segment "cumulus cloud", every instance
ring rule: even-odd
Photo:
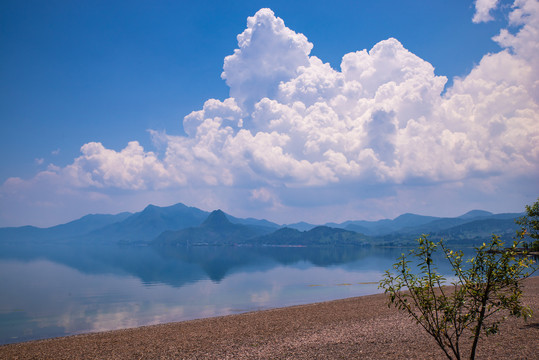
[[[72,164],[52,172],[73,188],[114,188],[131,190],[182,189],[224,189],[229,192],[243,191],[244,201],[275,209],[287,206],[292,189],[298,193],[310,189],[326,189],[347,188],[385,186],[392,196],[396,185],[460,183],[474,179],[505,179],[538,173],[539,155],[539,66],[539,9],[537,0],[516,0],[509,16],[510,25],[518,26],[516,33],[504,29],[493,39],[503,48],[500,52],[486,55],[468,76],[454,79],[454,85],[443,92],[448,78],[434,74],[434,66],[409,51],[397,39],[391,38],[375,44],[371,49],[344,54],[339,71],[310,53],[313,46],[304,35],[292,31],[270,9],[263,9],[247,19],[247,27],[238,37],[238,48],[224,60],[222,77],[230,88],[230,97],[224,100],[208,99],[202,108],[186,116],[183,123],[187,136],[174,136],[151,131],[153,141],[166,151],[162,154],[147,151],[135,140],[119,151],[107,149],[99,143],[87,143],[81,149],[82,154]],[[498,2],[477,0],[474,22],[487,21]],[[323,204],[326,200],[316,195],[313,199]]]
[[[475,7],[476,11],[473,17],[472,21],[475,23],[486,22],[490,21],[494,19],[491,14],[491,10],[493,10],[497,8],[499,0],[475,0]]]
[[[313,46],[303,34],[298,34],[286,27],[283,20],[275,17],[274,13],[269,9],[262,9],[247,20],[247,28],[237,37],[238,47],[233,54],[225,57],[222,77],[230,88],[231,97],[235,98],[239,103],[249,108],[258,100],[264,97],[273,97],[280,82],[285,81],[295,77],[298,67],[309,64],[308,56]]]
[[[536,0],[516,0],[509,15],[509,25],[519,28],[516,34],[512,34],[508,29],[502,29],[499,34],[493,38],[499,45],[510,50],[519,58],[526,60],[532,67],[535,83],[535,94],[537,94],[537,76],[538,60],[537,55],[539,51],[539,2]]]
[[[288,186],[318,186],[349,181],[363,181],[399,183],[418,177],[431,181],[453,181],[472,176],[483,176],[512,168],[516,171],[527,171],[537,165],[537,136],[536,65],[528,53],[535,43],[530,36],[537,16],[533,2],[516,2],[511,21],[526,23],[514,36],[503,31],[495,40],[508,49],[499,53],[487,55],[468,77],[455,80],[455,85],[442,95],[447,78],[434,75],[433,66],[410,52],[396,39],[383,40],[372,48],[344,55],[339,72],[310,54],[311,45],[305,38],[284,27],[283,21],[265,8],[249,19],[247,29],[238,37],[239,49],[225,60],[224,76],[230,86],[231,97],[225,101],[209,100],[202,109],[187,116],[184,123],[190,136],[186,138],[170,138],[166,161],[170,164],[182,163],[187,152],[196,155],[187,162],[196,161],[204,182],[231,185],[243,183],[284,184]],[[265,47],[255,56],[249,56],[247,49],[253,45],[254,39],[264,39]],[[280,59],[271,71],[267,70],[266,56],[268,60]],[[252,74],[258,68],[262,68],[261,75]],[[518,136],[524,136],[527,141],[517,141]],[[242,91],[251,88],[260,89],[256,91]]]
[[[80,187],[114,187],[124,189],[143,190],[149,187],[156,188],[164,187],[169,184],[168,174],[163,164],[153,152],[145,152],[142,146],[136,141],[131,141],[125,148],[118,152],[106,148],[100,143],[93,142],[85,144],[81,148],[82,155],[71,164],[60,171],[61,175],[70,181],[73,186]]]

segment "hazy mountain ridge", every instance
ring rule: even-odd
[[[286,227],[275,230],[274,228],[255,225],[232,224],[226,214],[220,210],[212,212],[204,222],[199,226],[176,231],[165,231],[153,241],[151,245],[162,246],[234,245],[269,246],[341,246],[364,245],[368,244],[364,235],[352,231],[324,226],[318,226],[308,231],[301,231]]]
[[[124,212],[115,215],[103,214],[92,214],[86,215],[79,219],[67,223],[45,228],[41,228],[32,226],[12,227],[0,228],[0,240],[7,241],[11,240],[16,241],[24,240],[31,241],[37,238],[42,241],[47,240],[57,240],[68,239],[74,237],[80,237],[97,230],[115,223],[120,222],[133,215],[128,212]]]
[[[194,207],[189,207],[183,204],[179,203],[174,205],[165,207],[161,207],[153,205],[149,205],[142,211],[134,214],[122,221],[107,226],[92,232],[87,235],[89,240],[97,240],[106,241],[112,239],[116,241],[127,243],[147,243],[165,231],[172,230],[178,230],[189,227],[199,225],[205,220],[209,213]]]
[[[480,210],[473,210],[457,217],[447,218],[427,216],[408,213],[399,216],[394,219],[385,219],[374,221],[356,220],[318,225],[301,222],[284,226],[265,220],[237,218],[218,210],[211,213],[179,203],[165,208],[149,204],[142,212],[111,215],[98,214],[88,215],[71,222],[47,228],[39,228],[31,226],[0,228],[0,241],[27,242],[66,241],[79,241],[109,243],[177,245],[229,245],[238,244],[261,245],[301,246],[314,245],[402,245],[412,243],[414,239],[423,234],[430,234],[432,238],[443,238],[448,241],[461,242],[477,242],[486,240],[494,233],[507,240],[513,237],[518,226],[514,222],[522,213],[509,213],[495,214]]]
[[[495,215],[492,213],[487,211],[481,210],[472,210],[460,216],[457,217],[463,219],[468,219],[482,217]]]
[[[188,228],[176,231],[165,231],[155,239],[151,243],[160,246],[179,246],[202,245],[230,245],[247,242],[248,240],[273,231],[273,228],[254,225],[235,224],[229,221],[225,213],[220,210],[214,210],[200,226]]]
[[[288,227],[282,228],[270,234],[254,239],[255,244],[260,245],[289,246],[340,246],[363,245],[367,245],[366,236],[362,234],[355,232],[337,228],[333,228],[326,226],[319,226],[306,231],[302,231]]]
[[[422,234],[450,234],[453,230],[458,232],[458,227],[467,224],[472,224],[477,221],[489,219],[499,221],[508,220],[515,225],[512,229],[516,231],[517,227],[513,221],[523,215],[523,213],[509,213],[493,214],[489,212],[480,210],[473,210],[457,217],[448,217],[444,218],[419,215],[407,213],[400,216],[392,220],[386,219],[375,221],[347,221],[339,224],[329,223],[326,225],[335,227],[347,229],[352,231],[361,232],[360,229],[364,229],[363,234],[376,237],[384,237],[395,234],[404,235],[418,236]],[[509,231],[509,227],[503,227],[504,232]],[[492,230],[498,229],[495,225]],[[469,225],[470,228],[475,225]],[[495,224],[495,221],[490,224]]]

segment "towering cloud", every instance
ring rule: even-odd
[[[286,27],[282,19],[276,18],[270,9],[262,9],[247,20],[247,28],[238,37],[238,46],[233,55],[227,56],[224,61],[224,69],[222,77],[230,88],[230,95],[240,103],[249,108],[263,97],[274,97],[280,83],[289,80],[297,75],[297,69],[301,66],[306,66],[309,62],[308,56],[313,46],[303,34],[298,34]]]
[[[537,16],[528,2],[513,10],[512,21],[526,22],[517,34],[511,35],[505,29],[496,39],[500,44],[511,48],[496,54],[487,55],[468,77],[456,80],[454,86],[442,95],[447,78],[435,75],[432,65],[411,53],[396,39],[383,40],[371,49],[348,54],[343,57],[340,72],[313,56],[309,56],[311,45],[305,38],[284,27],[283,21],[264,8],[248,20],[248,28],[238,37],[239,49],[225,60],[225,71],[223,75],[230,87],[231,98],[224,101],[209,100],[202,109],[187,116],[184,121],[189,138],[167,138],[169,148],[165,161],[170,166],[184,162],[186,153],[191,153],[188,164],[196,163],[200,178],[209,184],[224,184],[232,186],[241,183],[283,184],[287,186],[319,186],[342,181],[371,181],[397,184],[419,177],[427,181],[451,181],[497,173],[503,169],[518,172],[536,170],[538,143],[533,141],[537,136],[536,62],[528,52],[538,53],[530,36]]]
[[[432,65],[409,51],[397,39],[391,38],[380,42],[371,49],[343,55],[340,72],[310,53],[313,46],[304,35],[291,31],[270,9],[262,9],[247,20],[247,27],[238,37],[238,48],[225,59],[222,77],[230,88],[230,97],[224,100],[209,99],[202,108],[184,117],[184,126],[187,136],[174,136],[152,132],[153,139],[167,150],[162,157],[144,150],[136,141],[119,152],[107,149],[97,142],[82,146],[82,155],[66,168],[51,170],[72,187],[139,189],[192,189],[196,191],[214,191],[215,197],[233,191],[250,195],[230,206],[245,207],[250,202],[280,209],[299,204],[303,191],[311,205],[324,205],[328,198],[344,199],[336,193],[360,187],[375,186],[383,196],[395,196],[395,186],[401,184],[420,186],[451,183],[474,187],[479,191],[495,190],[509,186],[526,174],[539,175],[539,108],[538,39],[539,9],[537,0],[517,0],[510,14],[510,24],[518,26],[515,33],[504,28],[494,39],[503,48],[499,53],[487,54],[468,76],[454,79],[454,84],[444,92],[447,78],[435,75]],[[498,1],[477,0],[474,22],[488,21]],[[310,189],[323,189],[332,195],[313,200]],[[477,188],[479,178],[485,182]]]

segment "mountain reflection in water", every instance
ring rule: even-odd
[[[378,292],[377,283],[385,270],[390,269],[395,260],[406,249],[373,247],[245,247],[223,246],[163,247],[79,244],[0,244],[0,329],[0,344],[87,332],[123,328],[301,304],[369,294]]]

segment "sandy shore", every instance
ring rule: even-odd
[[[435,343],[422,329],[403,314],[387,306],[385,295],[380,294],[321,303],[228,316],[122,330],[81,335],[0,346],[0,359],[355,359],[441,359],[445,357]],[[534,316],[526,323],[520,319],[510,319],[502,325],[500,334],[482,340],[478,348],[477,359],[539,359],[539,276],[525,281],[524,302],[533,308]]]

